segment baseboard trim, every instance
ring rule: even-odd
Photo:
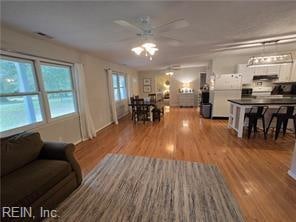
[[[81,139],[80,139],[72,144],[76,145],[80,143],[84,141]]]
[[[126,112],[120,116],[119,115],[118,120],[122,119],[127,116],[130,112],[128,111]]]
[[[115,122],[112,121],[102,127],[98,129],[96,129],[96,134],[100,131],[112,124]],[[83,138],[85,139],[80,139],[73,143],[75,145],[79,144],[80,143],[91,139],[87,138]]]
[[[290,175],[295,181],[296,179],[296,174],[294,173],[290,170],[288,172],[289,177]]]
[[[98,129],[96,129],[96,133],[97,133],[107,127],[114,123],[114,121],[112,121],[106,124],[102,127]]]

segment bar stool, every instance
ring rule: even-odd
[[[265,114],[268,109],[268,106],[253,106],[248,113],[245,114],[245,118],[248,118],[248,137],[249,139],[252,131],[252,128],[254,128],[254,133],[258,132],[257,131],[257,125],[258,119],[261,119],[262,121],[263,126],[264,138],[267,139],[267,136],[265,128]]]
[[[293,119],[294,127],[294,132],[296,137],[296,121],[294,111],[294,106],[280,106],[277,111],[278,112],[273,113],[268,125],[266,132],[268,132],[271,124],[274,118],[276,118],[277,119],[276,124],[275,140],[278,138],[281,128],[283,128],[283,136],[284,134],[285,136],[289,118],[290,119]],[[286,109],[286,112],[283,112],[284,109]]]

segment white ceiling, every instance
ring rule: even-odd
[[[211,57],[221,54],[227,54],[228,52],[213,53],[213,49],[218,48],[217,44],[238,42],[291,34],[296,34],[296,2],[186,2],[81,2],[71,2],[1,2],[1,20],[5,23],[30,32],[42,32],[54,37],[55,41],[83,50],[97,54],[101,57],[121,64],[125,64],[138,70],[157,69],[173,64],[188,65],[205,65]],[[152,61],[134,55],[130,50],[135,42],[118,42],[123,39],[132,37],[136,35],[117,25],[113,21],[119,19],[133,20],[140,16],[150,16],[154,26],[163,24],[175,19],[185,19],[190,23],[190,27],[165,33],[165,35],[182,41],[181,46],[175,47],[169,46],[163,42],[158,42],[159,51]],[[233,51],[232,54],[247,54],[259,52],[261,48],[253,48]],[[280,49],[285,50],[296,49],[296,43],[283,45]]]

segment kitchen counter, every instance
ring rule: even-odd
[[[291,166],[289,171],[288,172],[289,175],[296,180],[296,145],[295,143],[294,151],[293,153]]]
[[[285,97],[281,98],[268,98],[264,97],[266,98],[252,98],[234,99],[228,100],[230,103],[230,111],[229,116],[228,127],[233,129],[238,132],[238,137],[242,138],[243,134],[244,120],[246,111],[252,107],[253,106],[258,106],[262,105],[267,106],[270,108],[277,108],[281,106],[286,105],[296,106],[296,98],[289,98]]]
[[[228,100],[229,102],[234,103],[240,105],[296,105],[296,99],[294,98],[288,98],[284,97],[282,98],[247,98],[232,100]]]

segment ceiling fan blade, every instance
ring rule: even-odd
[[[164,36],[158,36],[157,35],[156,40],[158,40],[167,44],[171,46],[177,47],[181,45],[182,43],[182,41],[171,38]]]
[[[144,31],[141,28],[136,25],[124,20],[115,20],[114,23],[119,25],[130,30],[138,33],[142,33]]]
[[[172,30],[184,28],[189,26],[189,22],[184,19],[177,19],[179,20],[174,20],[165,24],[159,26],[154,28],[155,31],[160,32],[167,32]]]
[[[137,38],[133,36],[134,37],[129,37],[120,39],[116,42],[122,43],[123,42],[127,42],[136,41],[137,39]]]

